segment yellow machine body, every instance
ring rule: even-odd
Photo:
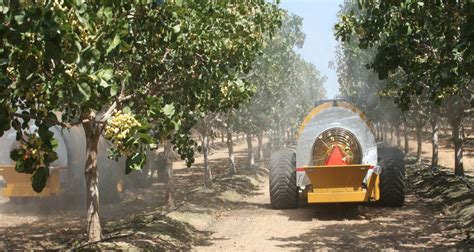
[[[33,190],[31,184],[31,174],[17,173],[13,165],[8,166],[6,165],[0,165],[0,176],[2,176],[6,184],[5,188],[1,189],[1,193],[3,197],[20,197],[47,197],[60,194],[61,193],[60,174],[60,169],[54,169],[50,170],[49,178],[46,186],[41,193],[38,193]]]
[[[308,203],[328,203],[351,202],[366,202],[379,200],[380,196],[379,181],[379,177],[376,173],[372,173],[372,175],[368,181],[367,186],[363,187],[361,183],[371,167],[370,165],[346,165],[342,166],[319,166],[305,167],[304,169],[311,182],[312,188],[308,193]]]
[[[58,145],[55,150],[58,156],[56,160],[50,164],[49,175],[45,188],[40,193],[36,193],[32,188],[32,174],[18,173],[15,170],[15,163],[10,156],[11,151],[19,146],[16,137],[16,131],[13,129],[6,132],[0,138],[0,145],[4,147],[0,151],[0,176],[4,181],[3,187],[0,187],[0,195],[4,197],[13,198],[40,197],[47,197],[59,195],[71,189],[77,191],[78,193],[85,192],[84,175],[84,169],[86,158],[86,137],[82,127],[78,126],[65,131],[57,127],[53,127],[48,130],[53,133]],[[109,159],[106,154],[110,144],[104,138],[100,138],[98,147],[100,155],[97,156],[97,163],[100,168],[101,175],[99,184],[105,185],[103,190],[108,190],[108,194],[113,201],[113,190],[119,193],[123,191],[122,172],[120,168],[125,166],[125,159],[121,159],[117,161]],[[29,132],[37,132],[36,126],[31,123]]]
[[[323,103],[312,110],[305,118],[298,132],[299,137],[297,146],[296,157],[297,185],[301,188],[307,188],[307,203],[340,203],[376,201],[380,199],[379,174],[380,170],[376,169],[377,163],[377,157],[376,144],[372,125],[363,112],[347,102],[332,101]],[[339,155],[331,155],[336,148]]]

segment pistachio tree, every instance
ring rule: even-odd
[[[453,140],[455,148],[455,174],[462,176],[464,172],[462,159],[463,147],[462,141],[463,119],[471,113],[472,93],[472,67],[472,21],[473,5],[472,1],[423,1],[419,0],[389,1],[380,1],[362,0],[349,2],[356,7],[340,16],[340,21],[336,26],[336,34],[343,43],[353,41],[362,49],[375,49],[374,59],[367,66],[374,70],[380,79],[386,80],[392,75],[401,71],[405,77],[404,81],[389,83],[388,88],[394,91],[393,100],[404,110],[408,110],[413,100],[422,95],[434,104],[449,107],[449,120],[453,130]]]
[[[0,129],[0,135],[11,128],[17,130],[17,138],[22,144],[11,155],[16,164],[16,171],[31,174],[33,189],[39,192],[44,188],[49,174],[48,166],[57,158],[54,137],[48,128],[55,126],[65,129],[77,126],[83,127],[86,137],[87,229],[88,241],[97,241],[103,238],[99,212],[98,170],[97,163],[99,137],[103,135],[113,144],[109,152],[111,158],[126,158],[125,173],[142,168],[146,160],[146,150],[165,138],[171,140],[179,154],[192,164],[195,144],[188,133],[193,125],[207,112],[234,106],[247,98],[253,85],[240,79],[241,74],[249,71],[252,63],[261,50],[267,32],[271,32],[279,25],[280,11],[276,5],[257,0],[250,0],[237,3],[214,1],[207,3],[200,1],[98,1],[93,3],[81,0],[71,1],[42,1],[38,2],[5,0],[0,2]],[[28,125],[34,122],[38,127],[37,132],[30,132]],[[221,100],[214,97],[227,98],[222,105]]]
[[[287,80],[292,73],[292,63],[296,54],[293,47],[300,47],[303,45],[305,34],[301,31],[302,19],[298,16],[285,13],[280,30],[273,36],[266,37],[266,43],[262,55],[255,60],[253,68],[244,78],[256,86],[256,91],[251,100],[239,109],[235,122],[235,129],[245,134],[247,142],[247,160],[249,167],[254,167],[255,160],[252,141],[253,135],[262,136],[263,132],[270,128],[272,121],[272,115],[274,111],[281,107],[283,90],[287,90],[295,84]]]

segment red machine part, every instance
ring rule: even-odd
[[[333,146],[329,156],[328,157],[325,162],[325,165],[329,166],[332,165],[349,165],[346,161],[345,156],[341,150],[339,146]]]

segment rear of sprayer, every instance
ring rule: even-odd
[[[296,149],[286,148],[272,154],[270,166],[270,197],[272,207],[278,209],[297,208],[300,196],[306,198],[308,203],[337,203],[372,202],[376,201],[386,206],[399,207],[404,204],[405,196],[405,170],[404,155],[399,149],[391,147],[383,147],[382,144],[377,145],[372,126],[364,114],[351,104],[338,100],[323,101],[306,116],[299,129]]]

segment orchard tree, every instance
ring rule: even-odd
[[[291,72],[291,60],[296,54],[292,48],[299,47],[303,45],[305,34],[301,31],[302,19],[297,16],[285,13],[280,30],[273,36],[266,37],[265,47],[261,56],[257,58],[253,65],[253,69],[244,78],[256,86],[256,92],[250,101],[239,109],[234,128],[246,135],[248,164],[250,168],[255,165],[255,160],[252,141],[253,135],[262,136],[264,131],[270,128],[271,124],[272,111],[280,107],[281,102],[280,98],[281,91],[290,87],[293,83],[286,81]]]
[[[284,137],[301,117],[302,113],[306,114],[313,105],[315,99],[324,97],[324,91],[322,87],[324,80],[314,66],[306,62],[295,52],[295,48],[299,48],[303,45],[305,36],[301,29],[303,19],[294,15],[286,14],[282,27],[276,35],[269,38],[262,56],[257,59],[252,70],[245,78],[256,85],[256,93],[248,104],[241,107],[238,111],[234,128],[246,134],[248,147],[248,166],[254,166],[254,153],[252,143],[252,136],[256,135],[258,140],[257,157],[262,158],[263,132],[267,131],[278,132],[275,136]]]
[[[299,55],[292,63],[294,66],[292,78],[290,81],[294,83],[292,89],[282,93],[281,97],[284,102],[284,106],[276,113],[277,117],[277,121],[288,121],[286,144],[290,144],[294,139],[295,134],[301,123],[310,111],[314,108],[316,101],[323,99],[325,97],[326,93],[323,83],[328,79],[320,73],[313,64],[306,61]]]
[[[372,62],[368,66],[375,71],[380,79],[386,79],[400,70],[406,77],[406,81],[397,83],[389,88],[396,91],[394,99],[403,110],[408,110],[414,96],[426,95],[435,105],[443,105],[457,113],[450,113],[449,120],[453,129],[453,139],[455,147],[455,175],[464,176],[464,170],[462,160],[462,123],[465,116],[471,111],[472,91],[473,62],[472,57],[472,43],[470,39],[473,33],[472,22],[473,3],[469,1],[451,1],[447,0],[437,1],[376,1],[362,0],[351,4],[357,8],[342,15],[340,22],[336,26],[336,34],[342,42],[355,41],[361,49],[375,48],[375,55]]]
[[[110,151],[112,158],[124,157],[126,161],[125,173],[140,169],[146,161],[146,150],[160,140],[167,139],[172,141],[179,154],[192,164],[195,145],[188,134],[196,121],[208,111],[217,111],[225,107],[218,105],[214,97],[226,97],[229,101],[228,106],[233,106],[252,91],[250,83],[238,79],[242,74],[249,71],[252,63],[261,50],[264,38],[278,26],[281,13],[277,6],[264,1],[250,0],[235,4],[219,1],[208,3],[200,1],[100,1],[94,4],[80,0],[66,3],[56,2],[2,1],[0,7],[0,31],[2,47],[0,53],[0,134],[12,128],[17,131],[17,139],[22,143],[19,149],[13,151],[11,155],[16,162],[16,171],[31,174],[33,190],[40,192],[45,185],[49,174],[48,167],[57,157],[53,135],[48,129],[54,125],[66,129],[81,125],[86,135],[86,159],[85,172],[87,187],[87,234],[89,242],[102,240],[102,230],[99,216],[99,200],[97,159],[99,138],[103,134],[113,145]],[[34,122],[38,127],[38,132],[29,132],[28,124]]]
[[[231,109],[221,115],[221,127],[224,128],[226,135],[226,142],[228,150],[228,158],[229,174],[232,175],[236,174],[237,172],[235,161],[235,157],[233,145],[233,136],[237,113],[236,115],[236,109]]]

